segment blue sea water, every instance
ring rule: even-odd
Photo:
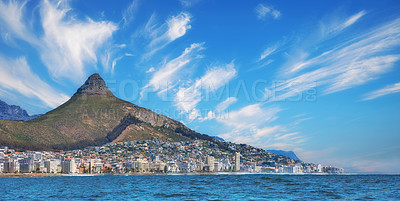
[[[257,175],[250,174],[248,175],[153,175],[131,176],[90,176],[34,177],[0,178],[0,200],[338,200],[400,200],[400,175],[266,175],[261,174]]]

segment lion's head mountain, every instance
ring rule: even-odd
[[[33,150],[68,150],[82,148],[89,146],[97,146],[113,142],[137,141],[157,139],[165,141],[181,141],[194,140],[199,139],[216,141],[213,137],[195,132],[179,122],[163,115],[158,114],[150,110],[120,99],[115,97],[99,74],[95,73],[89,77],[86,81],[67,102],[39,117],[25,122],[6,120],[0,120],[0,144],[24,150],[26,149]]]

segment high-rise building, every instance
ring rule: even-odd
[[[62,172],[65,173],[75,173],[77,172],[76,167],[76,165],[74,159],[64,159],[66,160],[62,161]]]
[[[29,172],[34,171],[36,170],[34,166],[34,162],[33,159],[29,158],[25,158],[23,159],[19,159],[19,161],[20,171],[25,172]]]
[[[3,167],[3,171],[7,173],[11,173],[18,172],[19,170],[19,165],[18,160],[15,160],[11,158],[5,158],[7,159],[3,159],[4,163]]]
[[[47,173],[58,173],[62,171],[61,160],[57,159],[50,159],[52,160],[48,160],[44,161],[44,166],[45,168]]]
[[[237,171],[240,171],[240,154],[241,153],[237,152],[235,154],[235,169],[233,170]]]
[[[206,167],[205,165],[206,171],[213,172],[214,170],[214,157],[212,156],[207,156],[206,161]]]

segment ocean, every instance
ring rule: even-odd
[[[0,200],[400,200],[400,175],[294,175],[244,174],[242,175],[156,175],[124,176],[71,176],[49,177],[22,177],[0,178]]]

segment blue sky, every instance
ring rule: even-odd
[[[220,1],[203,0],[149,1],[140,0],[112,2],[95,0],[77,1],[16,1],[0,0],[0,98],[8,103],[22,106],[31,114],[44,113],[67,101],[90,74],[97,72],[105,79],[113,93],[118,97],[176,119],[199,132],[211,135],[217,135],[232,142],[245,143],[268,149],[293,150],[305,161],[342,167],[349,172],[372,172],[399,173],[400,161],[400,61],[400,2],[395,0],[373,1]]]

